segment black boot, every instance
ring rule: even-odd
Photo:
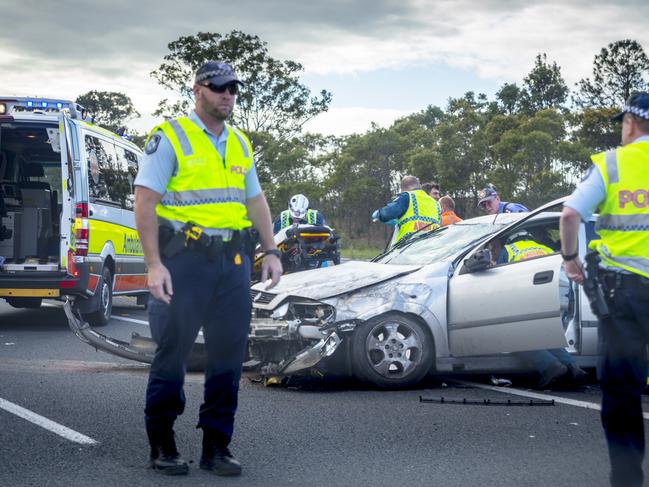
[[[240,475],[242,470],[241,465],[237,459],[232,455],[228,448],[229,439],[222,434],[218,432],[203,428],[203,443],[202,454],[200,462],[200,468],[211,471],[220,476],[236,476]]]
[[[161,429],[157,429],[147,428],[147,433],[151,449],[149,466],[159,472],[166,475],[184,475],[188,474],[188,464],[179,454],[176,447],[173,429],[169,428]]]

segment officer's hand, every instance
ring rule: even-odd
[[[272,254],[268,254],[263,258],[262,263],[261,281],[266,282],[270,275],[271,283],[265,287],[267,289],[271,289],[278,283],[283,272],[283,270],[280,258]]]
[[[171,276],[167,268],[161,264],[162,263],[149,267],[147,277],[147,282],[149,290],[153,297],[167,304],[170,304],[173,293]]]
[[[584,279],[583,266],[581,261],[579,257],[569,261],[564,261],[563,265],[564,265],[565,272],[567,277],[578,284],[583,285]]]
[[[378,221],[379,211],[380,210],[376,210],[372,213],[371,217],[373,222],[374,222]]]

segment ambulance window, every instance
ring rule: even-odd
[[[121,182],[124,194],[120,196],[124,197],[120,201],[124,209],[133,210],[134,206],[134,188],[133,183],[137,174],[138,166],[138,159],[135,153],[125,148],[118,145],[116,148],[120,169]]]
[[[89,195],[92,200],[100,200],[101,203],[112,203],[123,207],[128,189],[128,184],[126,178],[125,172],[118,157],[113,143],[88,134],[86,134],[85,139],[88,158],[88,177]]]

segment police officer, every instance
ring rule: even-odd
[[[405,176],[401,181],[401,191],[392,202],[372,213],[372,220],[396,225],[396,230],[392,245],[420,230],[432,230],[440,227],[440,216],[439,207],[436,201],[421,189],[419,179],[414,176]]]
[[[294,223],[308,224],[313,225],[325,225],[325,221],[321,212],[309,208],[309,201],[307,197],[301,194],[295,194],[289,200],[287,210],[283,210],[276,218],[273,223],[273,230],[275,234],[281,230],[290,226]]]
[[[589,246],[598,252],[601,262],[601,279],[610,315],[599,320],[599,331],[601,348],[600,379],[603,394],[601,417],[607,440],[611,465],[610,484],[617,486],[640,486],[643,482],[642,464],[645,446],[641,396],[645,383],[647,368],[646,350],[649,343],[649,93],[642,93],[629,97],[622,112],[614,118],[622,121],[622,147],[591,156],[593,164],[569,199],[565,202],[561,220],[562,253],[567,277],[580,284],[584,282],[584,271],[578,253],[577,238],[580,220],[587,221],[598,206],[599,214],[596,226],[600,239],[592,241]]]
[[[232,112],[241,82],[230,65],[222,62],[209,61],[198,69],[193,87],[195,110],[188,116],[166,121],[152,130],[145,146],[145,156],[136,179],[136,222],[148,269],[148,285],[150,290],[149,319],[152,336],[157,345],[146,392],[145,423],[151,449],[150,466],[156,470],[169,475],[187,474],[188,466],[176,449],[173,428],[175,418],[183,412],[185,401],[183,386],[186,362],[200,328],[203,327],[207,360],[205,371],[204,401],[200,409],[198,425],[203,431],[203,446],[200,467],[220,475],[239,475],[242,467],[227,449],[232,436],[242,362],[244,357],[251,314],[251,303],[249,294],[251,263],[246,251],[252,246],[249,229],[251,225],[257,229],[265,256],[263,261],[262,280],[271,277],[270,288],[278,282],[282,271],[279,254],[274,244],[269,209],[258,182],[250,142],[242,132],[224,122]]]
[[[478,207],[488,214],[508,213],[529,212],[528,208],[521,204],[510,202],[502,202],[497,192],[493,186],[488,186],[479,192],[478,196],[479,198]]]

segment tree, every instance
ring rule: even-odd
[[[125,127],[125,122],[132,118],[136,118],[140,116],[129,97],[123,93],[117,92],[95,91],[93,90],[79,96],[76,101],[90,112],[94,118],[94,123],[112,132]]]
[[[579,107],[595,107],[604,108],[621,107],[632,92],[649,90],[649,60],[642,47],[637,41],[628,39],[614,42],[603,48],[594,59],[593,78],[583,79],[576,84],[578,90],[572,101]]]
[[[521,89],[514,83],[505,83],[496,94],[499,108],[506,114],[512,114],[517,112],[520,108],[521,96]]]
[[[523,87],[520,94],[520,102],[524,111],[528,113],[535,113],[542,110],[549,109],[560,109],[566,102],[568,95],[568,88],[560,72],[560,67],[554,62],[550,65],[547,60],[547,55],[545,53],[536,55],[534,67],[528,75],[524,78]]]
[[[192,89],[194,72],[207,60],[222,60],[230,63],[245,84],[238,97],[237,107],[233,115],[234,124],[247,132],[268,132],[278,139],[289,139],[300,133],[305,123],[317,115],[327,110],[331,100],[331,93],[323,89],[317,97],[312,97],[308,88],[299,82],[298,74],[304,69],[298,62],[277,60],[269,55],[266,43],[258,37],[234,30],[226,34],[200,32],[193,36],[183,36],[168,45],[170,51],[159,68],[151,73],[161,85],[175,92],[181,98],[173,103],[166,99],[160,102],[155,115],[167,117],[177,116],[188,111],[193,101]]]

